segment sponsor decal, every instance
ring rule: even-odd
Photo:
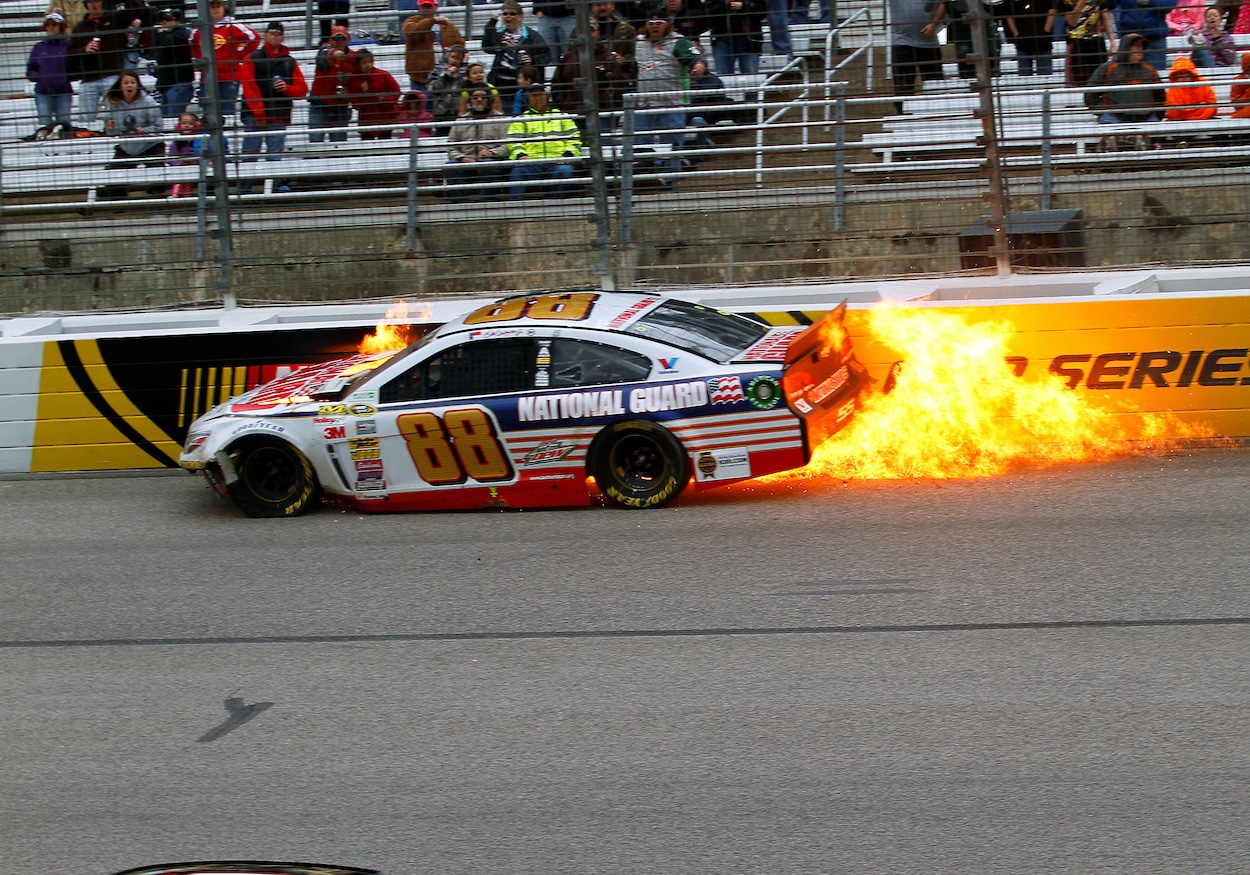
[[[376,413],[376,408],[373,404],[357,402],[348,405],[347,412],[351,415],[357,417],[373,417]]]
[[[1050,373],[1067,378],[1068,388],[1077,388],[1083,384],[1088,389],[1108,390],[1154,388],[1187,388],[1194,385],[1208,387],[1250,385],[1250,369],[1246,368],[1250,348],[1228,348],[1213,350],[1126,352],[1062,355],[1055,357],[1049,367]]]
[[[567,393],[518,398],[518,420],[522,422],[599,417],[625,414],[623,399],[623,390],[595,391]]]
[[[696,480],[701,482],[715,480],[743,479],[752,477],[748,450],[742,446],[701,452],[695,460]]]
[[[522,465],[528,466],[546,464],[560,461],[569,455],[574,449],[574,445],[558,440],[554,440],[536,447],[524,456],[521,460]]]
[[[748,382],[746,389],[746,398],[756,408],[762,410],[773,409],[779,403],[781,395],[780,386],[776,378],[770,375],[759,375]]]
[[[358,472],[363,471],[379,471],[383,469],[383,462],[379,459],[363,459],[355,462],[355,468]]]
[[[661,358],[658,360],[661,367],[664,372],[671,372],[677,369],[678,357],[674,357],[670,358]]]
[[[358,479],[355,484],[355,490],[359,492],[384,491],[387,487],[385,480],[364,480]]]
[[[358,435],[376,435],[376,420],[362,420],[355,423],[355,433]]]
[[[551,474],[531,476],[527,478],[530,481],[543,481],[566,480],[574,479],[577,475],[569,473],[565,473],[561,474]]]
[[[791,340],[804,329],[800,327],[778,329],[771,331],[755,344],[738,357],[737,361],[774,361],[783,362]]]
[[[837,411],[836,418],[839,423],[847,419],[853,414],[855,407],[855,400],[851,399],[841,406]]]
[[[350,449],[367,448],[375,448],[379,446],[379,439],[376,437],[363,437],[359,438],[352,438],[348,439],[348,445]]]
[[[384,472],[379,469],[377,470],[370,470],[358,471],[357,476],[357,485],[364,482],[380,482],[384,481]]]
[[[245,431],[266,431],[278,433],[285,433],[285,427],[266,421],[254,421],[241,424],[235,427],[231,433],[231,437]]]
[[[607,324],[608,329],[619,329],[623,327],[644,311],[656,304],[660,299],[656,297],[646,297],[627,308],[611,320]]]
[[[849,378],[848,368],[844,365],[828,378],[808,391],[807,396],[813,404],[820,404],[836,392],[846,384]]]
[[[801,398],[799,398],[794,400],[794,407],[803,414],[809,414],[815,409],[807,401]]]
[[[330,441],[346,439],[346,427],[341,425],[336,426],[330,426],[323,429],[324,440]]]
[[[510,328],[498,328],[472,331],[469,335],[471,339],[497,338],[522,336],[526,334],[527,329],[516,327]],[[528,329],[531,333],[533,329]]]
[[[357,450],[352,450],[350,454],[353,460],[372,459],[380,459],[380,449],[359,449]]]
[[[701,380],[682,383],[670,384],[634,389],[629,392],[629,410],[633,413],[651,413],[705,406],[708,402],[708,382]]]
[[[739,402],[745,400],[740,378],[736,376],[726,376],[709,380],[707,386],[711,403],[715,405]]]
[[[347,406],[344,404],[324,404],[319,407],[318,412],[318,416],[333,417],[339,417],[347,414]]]
[[[313,417],[312,422],[315,424],[336,424],[341,421],[341,417],[337,416],[319,416]]]
[[[347,400],[350,402],[360,402],[376,404],[377,400],[377,390],[365,390],[361,391],[353,392]]]

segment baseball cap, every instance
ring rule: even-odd
[[[267,32],[272,32],[285,33],[284,24],[280,21],[271,21],[268,25],[266,29]]]
[[[330,38],[333,39],[340,36],[345,39],[350,39],[350,33],[347,27],[340,25],[336,25],[331,28],[330,34]]]
[[[418,9],[437,8],[437,4],[436,0],[419,0],[418,5]]]
[[[49,12],[44,19],[45,22],[50,21],[63,24],[65,21],[64,17],[60,13],[54,12]]]

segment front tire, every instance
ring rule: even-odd
[[[591,473],[606,499],[616,506],[629,509],[644,509],[664,506],[681,494],[689,478],[687,457],[679,441],[663,427],[644,421],[627,421],[613,424],[602,430],[590,454]]]
[[[247,516],[257,518],[291,517],[304,512],[316,497],[318,490],[316,476],[308,459],[291,445],[277,439],[250,440],[239,447],[234,462],[238,479],[228,485],[227,490],[236,504]]]

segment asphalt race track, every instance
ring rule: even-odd
[[[228,857],[331,861],[402,873],[1229,873],[1246,871],[1250,781],[1250,450],[1206,450],[973,481],[845,484],[707,494],[662,511],[585,510],[365,517],[327,507],[299,520],[249,521],[186,475],[0,480],[0,875],[90,875],[153,862]]]

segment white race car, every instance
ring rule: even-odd
[[[772,328],[744,317],[677,299],[626,293],[580,292],[506,298],[438,328],[402,351],[360,355],[302,369],[223,403],[192,423],[179,464],[203,474],[249,516],[293,516],[305,510],[320,493],[361,511],[385,511],[586,505],[593,495],[588,476],[609,503],[628,508],[660,507],[676,498],[691,481],[697,490],[803,466],[816,446],[851,420],[868,378],[841,326],[844,305],[809,327]]]

